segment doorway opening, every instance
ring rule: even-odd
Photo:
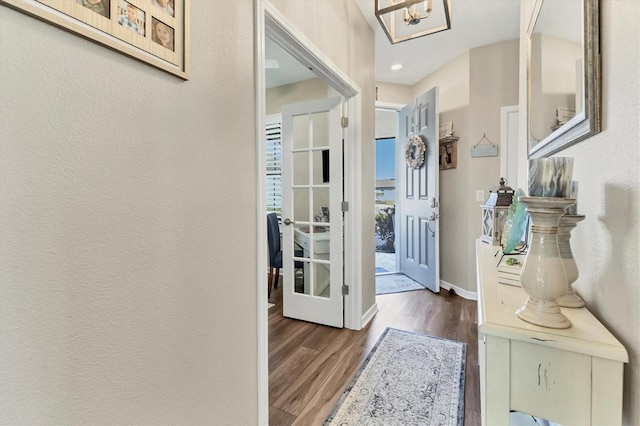
[[[397,246],[400,240],[397,230],[396,213],[396,199],[397,195],[396,186],[396,159],[399,112],[404,105],[383,106],[377,105],[375,113],[375,197],[375,270],[376,277],[393,274],[399,271],[398,265]]]
[[[396,141],[395,137],[377,138],[375,144],[375,177],[376,181],[375,194],[375,231],[376,251],[375,255],[376,265],[376,276],[384,274],[395,273],[397,269],[396,257],[395,218],[396,195],[395,178],[395,159]]]
[[[266,93],[265,70],[266,66],[265,47],[267,37],[323,80],[344,99],[342,103],[344,116],[348,118],[348,125],[344,130],[344,143],[343,162],[345,171],[343,193],[349,207],[343,218],[344,232],[344,279],[351,283],[349,292],[344,297],[344,327],[360,331],[363,323],[362,306],[362,244],[357,243],[362,234],[358,233],[362,215],[362,184],[357,174],[362,170],[358,153],[362,151],[361,130],[362,100],[360,88],[289,22],[271,2],[264,0],[256,0],[255,6],[256,125],[256,144],[258,176],[266,176],[265,122],[266,118]],[[267,294],[267,233],[265,215],[267,210],[265,181],[261,179],[257,196],[257,238],[258,242],[257,261],[257,301],[258,377],[258,424],[267,424],[269,417],[269,400],[268,396],[269,378]]]
[[[439,292],[439,209],[438,178],[439,169],[438,110],[438,88],[434,87],[421,95],[413,102],[399,108],[377,105],[376,114],[376,282],[376,295],[416,290],[427,288],[435,293]],[[391,139],[395,148],[395,161],[394,182],[384,182],[384,162],[389,155],[384,152],[386,142],[390,145]],[[396,266],[391,272],[383,265],[385,253],[391,251],[392,244]],[[391,207],[389,199],[395,199],[395,204]],[[384,126],[379,124],[387,121],[392,124]],[[393,244],[389,241],[393,231]]]

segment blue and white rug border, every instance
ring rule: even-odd
[[[350,382],[347,386],[324,423],[324,426],[328,426],[331,422],[341,407],[344,401],[356,383],[387,334],[390,330],[427,337],[439,340],[458,343],[462,346],[462,363],[460,371],[459,386],[459,392],[458,396],[460,403],[458,409],[458,413],[457,426],[463,426],[464,422],[464,397],[466,365],[466,358],[467,344],[456,340],[444,338],[423,333],[399,329],[391,327],[387,327],[380,336],[376,343],[367,356]]]

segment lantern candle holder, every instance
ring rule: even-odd
[[[513,199],[514,191],[511,187],[506,186],[506,182],[504,178],[500,178],[499,185],[491,189],[489,197],[481,207],[482,213],[481,240],[493,245],[500,245],[503,229],[508,216],[508,211]]]

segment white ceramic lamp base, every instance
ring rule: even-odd
[[[527,322],[549,328],[554,328],[561,329],[570,328],[572,324],[566,316],[562,314],[559,303],[540,300],[529,297],[523,307],[516,311],[516,315],[521,319]]]
[[[568,293],[560,297],[557,301],[558,305],[562,307],[573,308],[581,308],[585,306],[584,302],[575,292],[570,286],[568,292]]]
[[[557,300],[558,304],[562,307],[573,308],[581,308],[585,306],[584,302],[575,292],[571,285],[577,280],[579,275],[577,265],[573,256],[570,244],[570,236],[572,229],[576,227],[578,222],[584,220],[585,215],[572,215],[564,214],[559,221],[558,245],[568,283],[566,293]]]
[[[515,313],[519,318],[530,323],[549,328],[571,328],[571,322],[561,311],[557,299],[566,294],[568,283],[558,245],[558,225],[560,217],[565,214],[565,209],[575,203],[575,199],[558,197],[520,197],[520,201],[526,208],[530,215],[532,236],[530,249],[525,259],[521,275],[521,286],[528,296],[526,303]]]

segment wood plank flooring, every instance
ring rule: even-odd
[[[378,314],[362,331],[335,328],[284,318],[282,312],[282,285],[272,295],[270,301],[275,304],[269,311],[269,372],[270,426],[301,425],[322,425],[337,401],[384,330],[389,327],[418,332],[460,341],[467,343],[465,395],[465,425],[480,425],[480,398],[477,341],[477,306],[475,302],[450,294],[444,290],[437,294],[424,290],[377,296]]]

